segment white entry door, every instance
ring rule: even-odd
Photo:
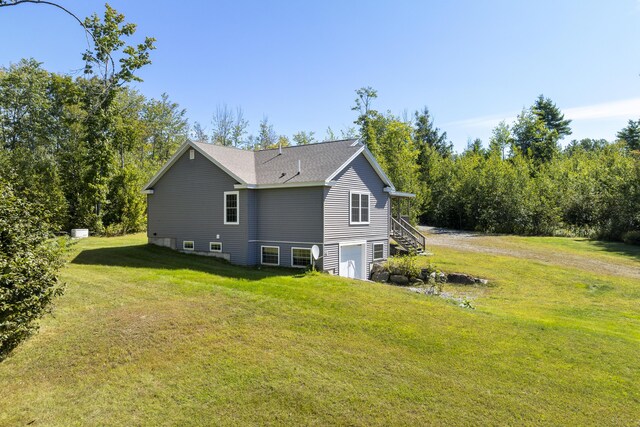
[[[339,275],[345,277],[364,279],[364,255],[365,243],[360,244],[346,245],[340,246],[340,254]]]

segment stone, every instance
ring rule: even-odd
[[[470,285],[475,284],[475,279],[471,276],[466,274],[458,273],[449,273],[447,276],[447,283],[461,284],[466,285]]]
[[[371,274],[380,272],[384,270],[384,265],[380,263],[374,263],[371,268]]]
[[[475,278],[475,282],[478,284],[487,285],[489,280],[480,278]]]
[[[430,276],[429,269],[423,268],[425,269],[421,269],[421,271],[420,278],[424,280],[428,280],[429,276]]]
[[[404,286],[408,284],[410,280],[406,277],[407,276],[394,274],[390,276],[390,281],[395,284],[402,286]]]
[[[373,273],[371,277],[371,280],[377,282],[384,283],[388,281],[390,276],[390,273],[386,271],[380,271]]]
[[[445,274],[441,272],[437,276],[437,282],[442,283],[443,283],[447,282],[447,278],[446,274]]]
[[[424,281],[422,279],[418,278],[412,278],[408,281],[413,285],[417,286],[421,286],[424,285]]]

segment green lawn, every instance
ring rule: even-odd
[[[471,297],[475,310],[462,308],[444,299],[414,294],[401,288],[279,269],[242,269],[208,258],[179,254],[165,249],[146,246],[143,235],[116,238],[92,238],[78,242],[63,275],[68,285],[53,314],[43,320],[40,332],[18,348],[10,358],[0,364],[0,424],[5,425],[334,425],[640,425],[640,280],[622,275],[605,275],[560,262],[564,252],[640,268],[640,254],[624,244],[612,249],[573,239],[510,238],[514,245],[530,245],[558,253],[560,261],[553,263],[436,247],[430,261],[449,271],[467,272],[492,279],[490,287],[448,287],[444,289]]]

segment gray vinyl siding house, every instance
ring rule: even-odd
[[[358,140],[342,140],[273,150],[249,151],[188,141],[144,188],[148,204],[148,242],[182,251],[221,257],[240,265],[277,265],[287,267],[304,267],[310,263],[312,246],[318,245],[321,256],[316,265],[328,273],[364,279],[368,277],[375,253],[378,259],[386,259],[389,253],[390,209],[392,196],[412,196],[397,192],[372,155]]]

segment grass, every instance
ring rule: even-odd
[[[92,238],[78,242],[63,275],[68,287],[65,295],[58,300],[54,315],[44,318],[40,332],[18,348],[10,358],[0,364],[0,425],[329,425],[638,425],[640,418],[640,283],[634,278],[604,275],[575,267],[437,247],[429,260],[449,271],[460,271],[493,279],[488,287],[445,287],[472,299],[475,310],[461,308],[447,300],[413,294],[401,288],[279,269],[243,269],[210,259],[143,245],[143,235],[114,238]],[[632,250],[624,246],[612,250],[569,239],[518,238],[513,245],[530,244],[587,257],[597,256],[640,268]]]

